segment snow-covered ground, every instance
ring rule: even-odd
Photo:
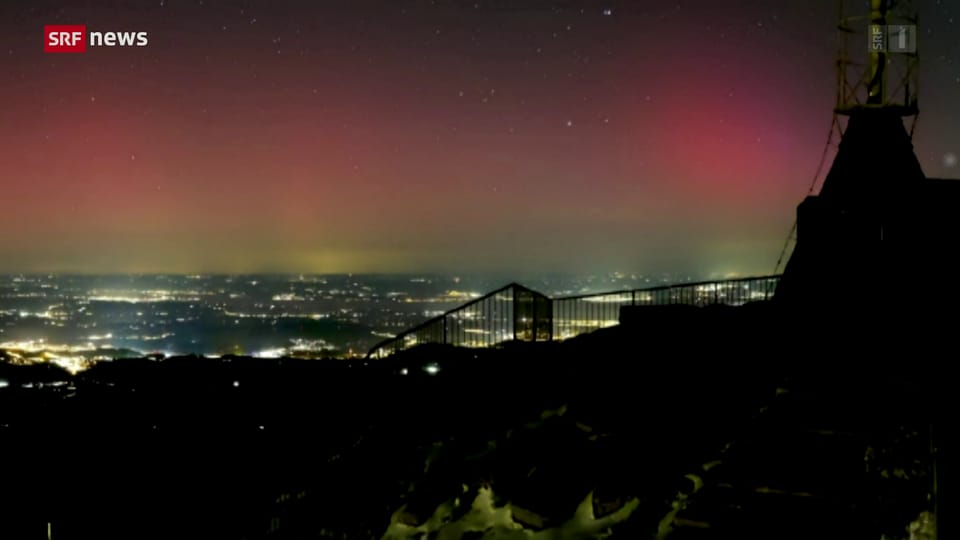
[[[429,537],[439,540],[462,540],[470,533],[474,533],[468,538],[479,538],[489,540],[591,540],[604,538],[609,535],[609,529],[627,519],[640,503],[634,498],[616,512],[598,519],[594,516],[592,492],[581,502],[573,516],[560,526],[539,531],[533,531],[514,521],[511,505],[496,506],[493,490],[488,487],[481,487],[470,505],[469,511],[458,519],[453,519],[454,512],[464,502],[458,497],[440,505],[428,520],[417,526],[407,525],[400,520],[401,509],[395,514],[382,540],[411,540]]]

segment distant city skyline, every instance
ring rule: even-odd
[[[733,275],[770,274],[822,153],[835,97],[836,3],[794,0],[750,3],[545,0],[238,2],[155,0],[98,6],[41,1],[0,4],[0,55],[5,61],[0,76],[0,194],[0,273],[170,273],[621,272]],[[955,37],[960,8],[934,0],[917,3],[920,11],[920,116],[914,145],[927,176],[955,178],[960,150],[960,42]],[[93,49],[84,54],[44,54],[43,25],[84,24],[98,29],[149,32],[149,46]]]

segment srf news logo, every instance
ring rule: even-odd
[[[142,47],[148,45],[148,32],[107,32],[93,31],[87,32],[85,25],[45,25],[44,30],[44,52],[49,53],[81,53],[86,52],[88,46],[93,47],[128,47],[133,46]]]

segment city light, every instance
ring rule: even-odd
[[[472,281],[461,278],[462,289],[448,290],[449,279],[412,278],[409,290],[395,280],[366,277],[295,277],[133,276],[121,278],[123,286],[110,286],[116,277],[10,276],[5,285],[0,277],[0,340],[0,349],[10,362],[29,363],[50,362],[76,373],[106,359],[143,356],[163,350],[166,357],[199,353],[212,358],[243,355],[265,358],[346,358],[362,356],[379,342],[398,338],[397,345],[374,353],[375,358],[428,342],[443,342],[470,347],[487,347],[516,339],[529,339],[535,330],[514,328],[515,323],[525,326],[545,320],[531,312],[518,311],[513,293],[501,290],[483,298]],[[684,287],[609,293],[558,300],[546,326],[535,331],[558,340],[619,323],[619,307],[632,304],[688,303],[703,305],[716,302],[734,305],[770,297],[770,282],[737,282],[733,283],[693,283]],[[617,275],[562,278],[544,285],[551,291],[580,291],[629,276]],[[233,337],[228,341],[209,339],[209,328],[219,328]],[[434,325],[409,333],[402,332],[427,320],[434,320]]]

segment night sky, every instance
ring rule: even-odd
[[[449,1],[358,0],[276,1],[152,0],[148,2],[3,2],[0,6],[0,201],[0,272],[375,272],[568,271],[685,272],[704,276],[771,273],[799,203],[809,187],[828,133],[835,96],[836,2],[824,0],[693,0],[680,2],[543,0]],[[928,176],[955,177],[960,134],[960,1],[931,1],[921,3],[921,113],[914,144]],[[149,31],[148,47],[98,48],[76,55],[43,53],[44,24],[87,24],[88,30]]]

